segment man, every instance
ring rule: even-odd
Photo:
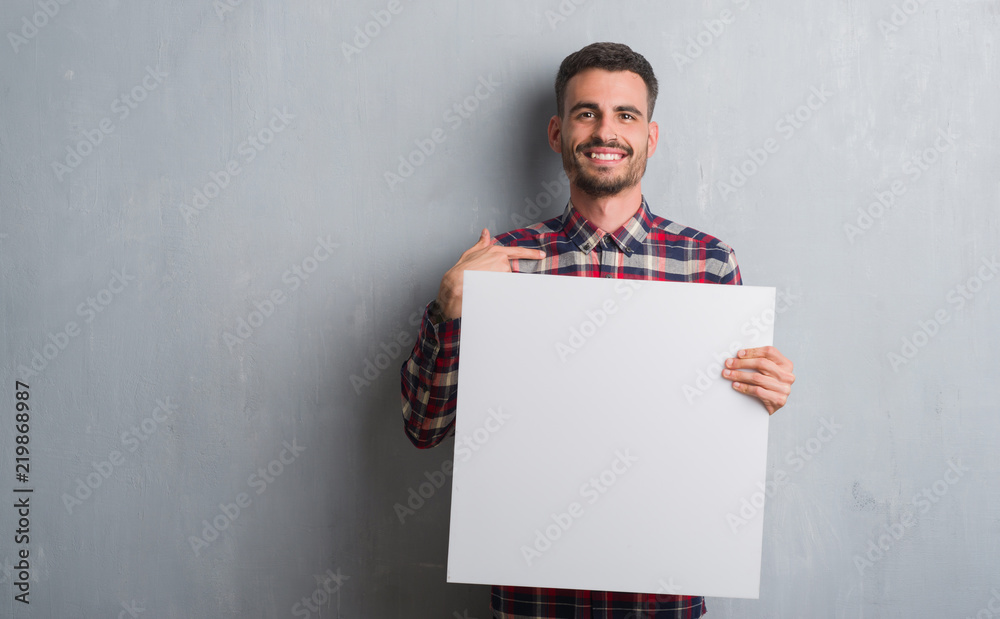
[[[478,242],[444,275],[437,298],[427,306],[413,352],[401,368],[403,417],[407,435],[418,448],[432,447],[454,432],[462,300],[463,271],[476,270],[731,284],[742,283],[733,250],[718,239],[651,214],[639,186],[649,157],[656,151],[659,125],[650,121],[657,93],[657,80],[647,60],[621,43],[594,43],[567,57],[562,63],[555,82],[557,113],[548,123],[548,138],[551,148],[562,155],[563,166],[570,181],[570,202],[562,216],[494,238],[484,229]],[[704,612],[703,597],[494,586],[490,597],[494,615],[501,618],[582,617],[608,619],[627,617],[685,618],[700,617]],[[738,391],[759,399],[770,415],[784,405],[794,381],[791,362],[772,346],[738,351],[736,358],[727,360],[723,374]]]

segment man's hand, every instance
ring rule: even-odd
[[[463,273],[467,270],[482,271],[511,272],[510,259],[541,259],[545,257],[545,251],[519,247],[506,247],[492,244],[491,237],[488,229],[484,228],[480,238],[475,245],[463,253],[460,259],[443,277],[437,298],[446,319],[454,319],[460,317],[462,311]]]
[[[772,414],[785,405],[795,379],[793,372],[793,364],[777,349],[771,346],[739,350],[736,358],[727,359],[723,377],[733,381],[733,386],[736,390],[760,399],[769,413]],[[752,372],[736,371],[738,370],[753,370]]]

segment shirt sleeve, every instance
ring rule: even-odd
[[[404,428],[408,438],[416,447],[424,449],[436,446],[454,431],[455,421],[461,317],[445,321],[439,305],[435,299],[425,308],[415,344],[409,357],[401,367],[401,393]]]
[[[733,250],[729,248],[727,259],[727,263],[720,279],[720,283],[725,284],[742,285],[741,273]]]

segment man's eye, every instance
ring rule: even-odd
[[[622,115],[623,119],[629,120],[633,120],[635,118],[630,114],[626,113]]]

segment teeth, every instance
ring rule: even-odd
[[[622,158],[622,154],[611,154],[595,153],[591,153],[590,156],[592,159],[605,160],[617,160]]]

